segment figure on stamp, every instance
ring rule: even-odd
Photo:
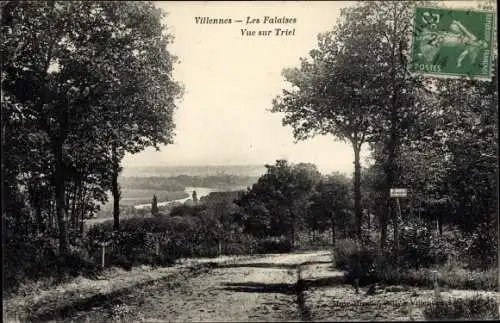
[[[428,28],[424,28],[420,36],[420,44],[419,48],[420,52],[418,56],[424,59],[428,64],[432,64],[437,54],[442,47],[446,46],[463,48],[463,50],[457,58],[456,67],[462,67],[465,58],[469,56],[471,64],[474,64],[478,56],[480,50],[487,47],[486,41],[479,39],[458,21],[454,20],[449,27],[449,31],[433,31]]]

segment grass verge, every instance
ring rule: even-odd
[[[66,317],[77,311],[87,310],[96,305],[100,305],[111,302],[115,298],[127,293],[136,288],[168,280],[175,281],[178,274],[192,275],[209,270],[217,263],[225,264],[254,258],[259,256],[239,256],[237,257],[222,257],[218,259],[203,258],[197,259],[182,259],[176,267],[161,267],[155,268],[144,265],[134,267],[129,271],[118,268],[110,268],[103,271],[97,279],[91,279],[80,276],[70,281],[54,286],[50,286],[51,280],[25,283],[22,289],[15,295],[3,300],[3,322],[43,321],[59,317]]]
[[[423,312],[426,319],[429,320],[460,320],[464,319],[471,320],[499,320],[499,310],[497,301],[493,298],[488,298],[477,296],[466,299],[456,299],[445,301],[440,301],[430,304],[425,307]]]

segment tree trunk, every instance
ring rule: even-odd
[[[390,207],[386,209],[391,210],[391,199],[389,191],[392,188],[399,173],[396,169],[397,165],[396,166],[397,149],[399,145],[399,135],[398,126],[399,128],[398,114],[399,110],[398,101],[399,90],[402,85],[401,81],[396,79],[397,58],[402,57],[401,52],[401,47],[399,47],[399,53],[396,52],[396,48],[398,44],[394,41],[391,47],[391,71],[392,88],[390,100],[388,103],[390,111],[389,117],[390,121],[390,127],[389,140],[386,145],[387,161],[385,165],[386,181],[384,196],[386,196],[386,205]],[[384,251],[387,234],[387,221],[389,217],[382,209],[382,218],[381,239],[380,244],[382,249]],[[396,11],[396,7],[394,5],[393,12],[394,21],[392,33],[394,40],[397,36],[397,32],[396,28],[398,19],[399,18]],[[391,216],[394,220],[394,215]]]
[[[59,144],[55,152],[55,181],[56,209],[56,214],[58,227],[59,241],[59,253],[62,255],[66,254],[68,249],[68,245],[67,226],[65,216],[66,207],[65,202],[66,202],[65,195],[65,177],[63,163],[63,149],[62,144]]]
[[[361,241],[361,232],[362,218],[361,195],[361,174],[360,155],[360,151],[361,145],[358,145],[358,143],[354,143],[354,158],[355,156],[354,165],[354,200],[355,222],[355,233],[358,240]]]
[[[118,182],[119,170],[119,164],[116,147],[114,143],[112,146],[113,165],[112,176],[112,183],[113,205],[113,229],[119,232],[120,222],[120,198],[121,194]]]
[[[389,211],[389,217],[382,209],[381,247],[383,250],[385,247],[385,242],[387,234],[387,219],[392,218],[396,230],[398,221],[394,221],[395,216],[390,195],[390,189],[394,186],[396,177],[398,173],[397,169],[396,160],[397,153],[396,151],[398,144],[397,117],[397,107],[393,98],[393,105],[391,108],[391,123],[390,138],[387,147],[387,154],[388,156],[386,166],[385,164],[386,182],[384,196],[386,196],[386,205],[388,206],[387,211]],[[393,242],[397,244],[397,239]],[[395,239],[397,233],[395,231]]]
[[[336,237],[335,226],[335,222],[333,218],[332,218],[331,222],[331,226],[332,242],[333,247],[335,247],[336,243]]]
[[[79,200],[79,211],[78,211],[80,218],[80,234],[84,235],[83,234],[84,230],[85,208],[85,199],[87,192],[86,187],[81,183],[80,193]]]

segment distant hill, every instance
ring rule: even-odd
[[[224,175],[228,175],[252,177],[258,177],[265,173],[266,169],[264,165],[221,165],[191,166],[187,165],[185,166],[132,166],[124,167],[121,176],[124,177],[172,177],[180,175],[197,176]]]

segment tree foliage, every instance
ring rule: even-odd
[[[86,217],[92,216],[97,209],[96,202],[104,202],[107,198],[106,192],[112,188],[115,198],[119,200],[120,194],[116,179],[120,169],[120,160],[126,152],[135,153],[149,146],[172,143],[173,127],[172,117],[176,100],[182,92],[180,86],[170,78],[175,59],[165,48],[171,40],[161,22],[162,13],[150,3],[77,1],[73,2],[51,1],[34,3],[29,1],[15,2],[2,2],[2,89],[6,103],[2,107],[3,148],[8,150],[4,164],[6,171],[6,193],[14,202],[6,207],[7,218],[30,217],[19,210],[28,205],[37,209],[38,228],[46,226],[58,232],[61,251],[65,253],[68,243],[68,223],[75,225]],[[18,178],[26,178],[26,184]],[[53,225],[55,214],[57,226]]]
[[[278,160],[275,165],[266,165],[267,171],[252,187],[235,202],[242,210],[241,220],[247,232],[259,237],[284,235],[290,238],[294,242],[296,229],[301,223],[304,217],[306,204],[313,188],[320,179],[320,174],[314,165],[310,164],[300,164],[294,165],[290,164],[285,160]]]
[[[322,232],[330,228],[332,235],[332,243],[335,244],[336,232],[340,229],[345,232],[347,228],[351,227],[353,222],[351,221],[352,209],[352,192],[350,188],[351,180],[340,174],[333,174],[333,175],[323,177],[315,187],[309,201],[309,211],[306,220],[309,228]]]

